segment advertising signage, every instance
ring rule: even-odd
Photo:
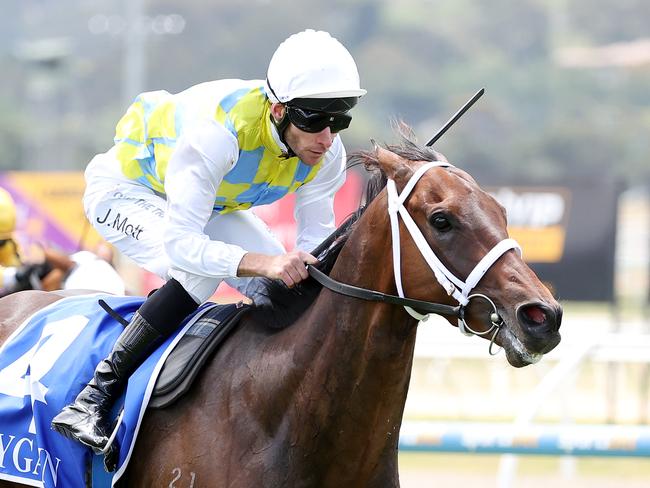
[[[560,299],[583,301],[614,301],[614,282],[617,205],[622,186],[610,180],[572,179],[559,184],[545,185],[534,185],[518,182],[505,186],[489,186],[485,188],[507,209],[509,234],[522,245],[524,259]]]
[[[617,219],[617,204],[622,187],[610,178],[580,177],[550,184],[539,184],[524,180],[515,181],[491,175],[490,180],[481,182],[482,187],[488,191],[507,209],[509,235],[518,241],[522,247],[524,258],[540,277],[560,299],[583,301],[614,301],[614,266]],[[102,240],[86,221],[81,204],[84,185],[82,172],[43,173],[31,172],[0,172],[0,186],[9,191],[16,202],[18,218],[16,233],[24,249],[28,249],[30,244],[37,243],[53,246],[65,252],[73,252],[83,247],[92,249]],[[287,248],[293,247],[296,232],[292,198],[286,198],[272,205],[256,208],[256,212],[271,228]],[[348,172],[348,181],[334,199],[337,225],[358,207],[362,186],[362,178],[354,172]]]

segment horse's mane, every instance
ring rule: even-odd
[[[250,312],[267,326],[276,329],[284,328],[294,322],[310,305],[321,290],[321,285],[311,277],[292,288],[288,288],[282,281],[265,278],[256,278],[249,288],[255,295],[255,305]],[[348,156],[348,168],[363,165],[370,174],[361,204],[357,210],[350,216],[311,253],[318,258],[319,263],[316,268],[328,275],[335,263],[341,250],[359,219],[368,206],[386,185],[387,179],[379,166],[376,151],[358,151]],[[387,149],[406,159],[416,161],[439,161],[445,157],[428,147],[422,147],[417,144],[410,128],[401,122],[395,122],[395,128],[401,138],[401,143],[396,145],[385,145]]]

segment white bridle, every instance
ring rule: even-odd
[[[490,302],[496,314],[496,306],[488,297],[478,294],[470,295],[471,290],[475,287],[487,271],[503,254],[511,249],[516,249],[521,256],[521,248],[515,240],[508,238],[497,243],[479,262],[470,273],[464,282],[448,270],[435,254],[403,204],[419,180],[427,170],[436,167],[449,167],[453,165],[445,162],[430,162],[418,168],[407,183],[401,194],[398,194],[395,182],[391,179],[387,180],[388,209],[391,225],[392,244],[395,280],[399,296],[404,298],[401,276],[400,237],[398,215],[401,217],[417,247],[433,272],[437,280],[450,296],[456,299],[462,307],[466,306],[473,297],[481,297]],[[459,321],[459,329],[466,335],[478,334],[467,326],[463,317]],[[406,305],[405,310],[416,319],[423,321],[430,316],[421,314]],[[498,327],[497,322],[498,318],[491,318],[493,325]]]

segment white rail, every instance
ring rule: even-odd
[[[597,362],[650,364],[650,334],[638,332],[647,328],[645,323],[620,328],[628,332],[611,333],[611,324],[599,317],[595,320],[583,318],[568,326],[562,343],[542,361],[556,362],[531,393],[523,409],[512,423],[438,423],[404,422],[400,438],[400,449],[439,452],[481,452],[502,453],[497,481],[498,488],[508,488],[512,486],[517,466],[517,454],[544,454],[564,456],[650,456],[650,427],[642,425],[632,426],[606,425],[534,425],[533,421],[539,409],[553,392],[580,367],[586,359]],[[488,357],[487,342],[479,339],[462,337],[456,330],[426,329],[427,324],[420,324],[415,352],[416,359],[460,359],[464,358],[494,360]],[[447,324],[435,324],[434,327],[450,329]]]
[[[485,454],[511,454],[534,455],[620,457],[650,457],[650,425],[576,425],[534,424],[523,426],[516,426],[512,423],[472,422],[449,422],[405,421],[400,432],[400,451],[474,453]]]

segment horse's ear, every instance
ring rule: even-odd
[[[394,153],[374,143],[373,140],[374,147],[377,157],[378,164],[386,176],[390,179],[395,179],[398,173],[406,167],[406,160]]]

